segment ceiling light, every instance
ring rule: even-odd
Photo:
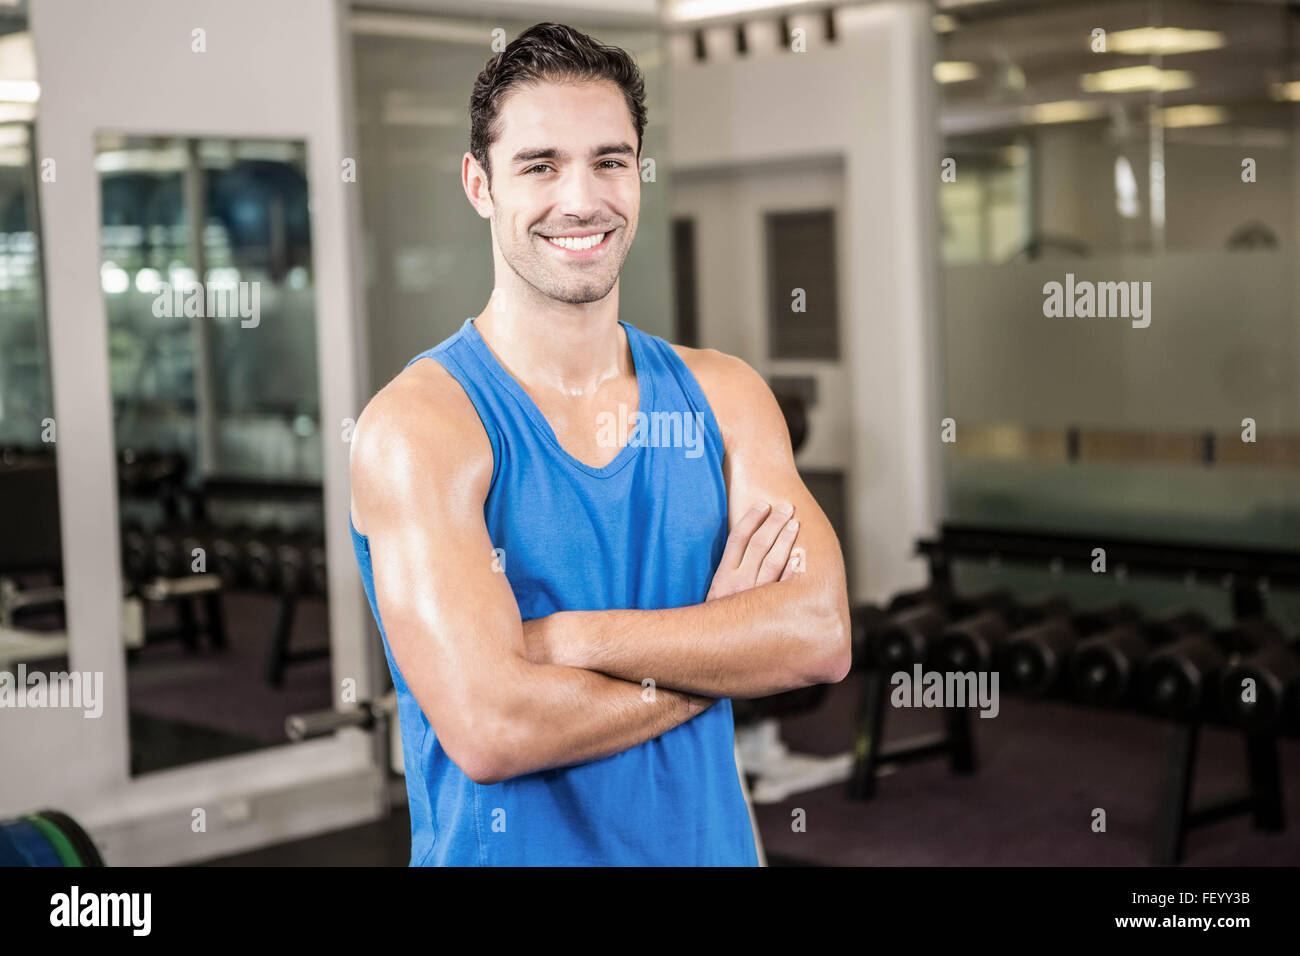
[[[796,8],[822,4],[822,0],[676,0],[667,5],[667,21],[678,24],[741,15],[754,15],[766,12],[794,13]]]
[[[1081,86],[1086,92],[1102,92],[1107,93],[1155,90],[1164,92],[1189,88],[1194,85],[1193,75],[1188,71],[1165,70],[1149,65],[1104,70],[1096,73],[1083,74],[1080,78]]]
[[[34,105],[18,103],[0,103],[0,123],[15,122],[27,122],[35,119],[36,109]]]
[[[1025,108],[1024,115],[1028,122],[1036,124],[1045,124],[1091,120],[1100,117],[1104,112],[1100,104],[1077,100],[1045,102]]]
[[[1223,33],[1206,30],[1191,30],[1174,27],[1144,27],[1112,32],[1106,36],[1106,46],[1108,52],[1144,55],[1168,55],[1217,49],[1226,45],[1226,39]]]
[[[934,63],[933,70],[934,79],[941,84],[954,83],[972,80],[978,76],[978,69],[975,63],[960,61],[943,61]]]
[[[1229,112],[1225,107],[1192,104],[1165,108],[1161,112],[1163,125],[1170,128],[1220,125],[1229,122]]]
[[[24,80],[0,80],[0,101],[9,102],[34,103],[39,99],[39,85],[36,81]]]
[[[1292,81],[1284,83],[1274,83],[1272,89],[1273,95],[1275,99],[1279,100],[1300,101],[1300,81]]]

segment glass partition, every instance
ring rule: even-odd
[[[938,177],[943,229],[941,294],[945,412],[956,421],[957,440],[947,448],[948,519],[967,524],[1290,548],[1300,543],[1300,349],[1296,263],[1300,245],[1300,139],[1295,102],[1300,99],[1299,20],[1284,4],[1155,2],[994,5],[948,10],[938,39],[944,157],[954,175]]]

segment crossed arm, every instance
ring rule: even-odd
[[[708,360],[695,370],[723,430],[731,536],[704,605],[652,611],[566,612],[522,623],[509,583],[490,567],[491,544],[482,515],[492,468],[492,451],[474,409],[459,385],[436,361],[414,363],[375,397],[358,420],[352,444],[353,520],[369,539],[377,602],[393,656],[450,758],[480,784],[608,756],[658,736],[702,712],[720,695],[755,696],[842,678],[849,667],[849,620],[843,568],[833,531],[795,472],[787,430],[771,391],[746,364],[719,353],[701,353]],[[790,502],[800,525],[792,530],[782,515],[747,515],[737,502]],[[801,571],[786,562],[797,533]],[[657,684],[653,695],[641,688],[646,677]],[[453,458],[440,453],[449,446],[465,452]]]
[[[532,660],[593,670],[632,681],[654,680],[657,685],[714,697],[758,697],[812,684],[839,682],[850,668],[849,606],[841,551],[832,527],[798,475],[784,418],[767,384],[743,361],[718,353],[694,352],[691,369],[706,392],[723,433],[730,536],[706,603],[682,608],[561,612],[523,625]],[[794,517],[781,537],[775,537],[785,519],[764,508],[792,507]],[[755,579],[764,555],[778,558],[773,572]],[[783,539],[796,534],[797,552]]]

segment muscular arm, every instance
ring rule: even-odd
[[[812,684],[841,681],[851,665],[849,610],[842,553],[832,527],[797,473],[785,420],[767,384],[744,361],[713,351],[686,350],[685,359],[705,391],[723,434],[730,527],[735,528],[751,502],[788,503],[794,505],[803,570],[779,580],[699,605],[661,610],[615,610],[562,612],[528,624],[528,640],[537,658],[632,680],[653,679],[659,685],[710,696],[757,697]]]
[[[407,683],[451,759],[476,782],[491,783],[529,772],[586,761],[617,753],[664,733],[709,707],[713,699],[661,689],[644,696],[641,685],[579,668],[532,662],[526,657],[519,609],[505,575],[493,570],[492,545],[482,513],[492,470],[492,449],[468,397],[438,363],[431,361],[414,364],[373,399],[358,420],[350,453],[354,523],[369,538],[377,602],[391,651]]]

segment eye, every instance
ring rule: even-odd
[[[598,163],[598,167],[604,167],[609,164],[614,168],[623,168],[626,164],[620,161],[612,159],[608,159]]]
[[[550,169],[549,164],[541,163],[531,166],[524,170],[524,175],[531,175],[535,170],[542,169]]]

